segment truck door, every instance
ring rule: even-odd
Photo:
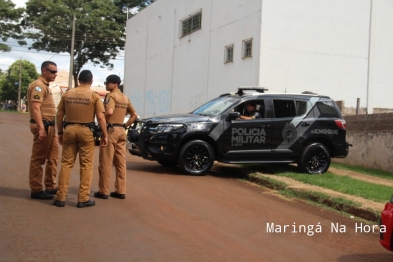
[[[290,157],[300,152],[293,152],[300,147],[297,142],[301,142],[303,135],[309,128],[314,121],[314,118],[311,109],[311,103],[307,100],[294,99],[284,98],[285,99],[275,98],[271,100],[274,110],[274,116],[271,120],[271,124],[272,136],[271,143],[272,155],[276,155],[278,157]]]
[[[261,118],[245,120],[240,120],[224,121],[224,131],[221,138],[222,151],[225,159],[229,160],[232,162],[250,160],[250,162],[262,160],[265,156],[270,155],[271,147],[269,137],[271,136],[270,127],[271,119],[267,118],[264,109],[264,101],[259,99],[257,108],[260,112]]]

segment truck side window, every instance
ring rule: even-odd
[[[294,117],[296,116],[296,112],[295,101],[293,100],[273,100],[275,116],[275,118]]]

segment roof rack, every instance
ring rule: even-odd
[[[239,87],[237,92],[236,94],[240,95],[244,95],[246,92],[243,91],[254,91],[258,93],[266,93],[264,92],[269,90],[268,89],[263,87],[249,86],[241,86],[242,87]]]

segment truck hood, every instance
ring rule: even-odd
[[[204,116],[193,114],[168,114],[170,115],[165,115],[155,116],[150,118],[146,118],[139,121],[145,122],[150,121],[153,123],[181,123],[183,124],[197,122],[205,122],[209,121],[210,117],[208,116]]]

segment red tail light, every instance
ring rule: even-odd
[[[337,120],[335,120],[335,122],[338,128],[344,130],[346,130],[346,121],[341,119]]]

